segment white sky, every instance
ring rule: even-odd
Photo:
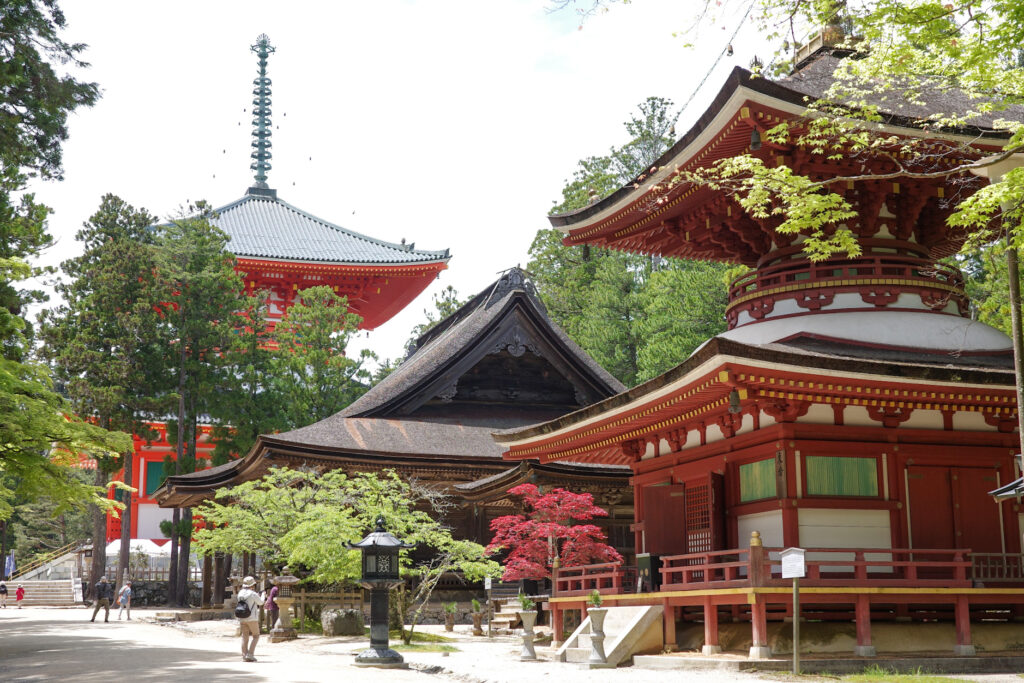
[[[79,251],[74,235],[108,191],[165,219],[186,202],[204,198],[219,207],[241,197],[253,181],[250,169],[251,92],[257,66],[249,47],[265,31],[277,49],[267,68],[273,83],[273,166],[268,183],[282,199],[324,219],[379,239],[414,241],[420,249],[452,249],[449,269],[400,315],[355,342],[385,358],[397,356],[435,291],[451,283],[464,298],[481,290],[503,269],[527,262],[529,244],[579,159],[625,142],[622,123],[647,95],[685,101],[725,46],[742,13],[724,18],[699,37],[700,50],[688,50],[672,32],[686,28],[700,0],[634,0],[580,23],[572,10],[550,13],[544,0],[381,0],[349,2],[66,0],[61,4],[69,22],[66,40],[88,43],[86,78],[100,83],[104,96],[96,106],[73,115],[64,152],[65,181],[36,185],[37,199],[55,209],[49,226],[58,243],[44,258],[55,264]],[[734,43],[735,55],[722,61],[676,128],[681,136],[705,108],[733,66],[748,66],[758,38],[750,21]]]

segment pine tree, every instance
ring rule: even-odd
[[[157,395],[166,344],[160,338],[160,306],[168,294],[156,274],[156,255],[149,226],[154,222],[153,216],[128,204],[114,195],[105,195],[97,211],[75,236],[84,246],[83,254],[61,264],[64,277],[55,288],[65,303],[44,313],[41,333],[45,342],[44,353],[52,363],[77,414],[95,419],[101,427],[147,436],[147,423],[162,407]],[[92,587],[105,572],[106,511],[95,505],[91,508],[94,545]],[[112,474],[125,467],[126,482],[131,480],[131,453],[126,451],[121,459],[96,461],[94,485],[106,488]],[[122,513],[122,541],[130,528],[130,504]],[[127,565],[127,542],[123,542],[117,581]]]
[[[226,249],[228,237],[211,223],[212,213],[204,201],[191,208],[191,215],[173,221],[164,227],[157,239],[159,272],[171,291],[165,308],[165,322],[173,351],[174,397],[177,403],[176,417],[168,427],[168,434],[176,449],[174,473],[180,474],[195,470],[200,415],[207,414],[211,404],[210,397],[232,383],[224,377],[230,370],[222,352],[230,347],[237,317],[245,312],[248,304],[241,278],[234,269],[235,259]],[[179,528],[191,528],[191,509],[182,510],[175,508],[172,514],[171,565],[168,592],[170,604],[183,605],[186,601],[191,533],[178,538]]]

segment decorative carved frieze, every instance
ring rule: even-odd
[[[456,394],[458,389],[458,381],[457,379],[437,393],[437,397],[439,398],[444,402],[450,402]]]
[[[523,333],[517,326],[511,329],[496,342],[489,353],[494,354],[506,351],[514,357],[521,357],[527,350],[535,355],[540,356],[541,354],[536,344]]]
[[[830,305],[834,300],[835,295],[834,292],[813,292],[809,293],[803,293],[797,294],[795,298],[798,306],[810,310],[818,310],[824,306]]]
[[[996,427],[999,432],[1004,433],[1012,433],[1017,427],[1017,417],[1015,413],[983,413],[986,424]]]
[[[764,297],[751,301],[747,310],[750,316],[755,319],[759,320],[763,318],[774,310],[775,299],[772,297]]]
[[[866,303],[872,304],[877,307],[884,307],[896,302],[900,292],[894,288],[869,288],[860,292],[861,299]]]
[[[882,423],[885,428],[896,428],[900,424],[908,420],[913,412],[912,408],[908,407],[866,406],[866,411],[871,419]]]
[[[777,422],[787,423],[794,422],[800,417],[808,413],[811,403],[808,401],[781,399],[766,399],[757,403],[758,407]]]

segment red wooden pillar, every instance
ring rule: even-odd
[[[876,654],[876,649],[871,643],[870,600],[868,594],[859,594],[856,599],[855,608],[855,613],[857,644],[855,648],[855,655],[862,657],[874,657]]]
[[[719,643],[718,616],[718,609],[717,605],[713,604],[710,596],[704,597],[704,618],[705,640],[702,650],[702,654],[707,655],[719,654],[721,650]]]
[[[770,649],[767,644],[767,626],[766,603],[755,593],[751,593],[748,597],[751,611],[752,644],[749,653],[749,659],[760,659],[770,657]]]
[[[668,598],[663,600],[664,647],[665,651],[674,651],[677,649],[675,614],[675,608],[669,604]]]
[[[646,552],[643,535],[642,524],[644,518],[644,505],[643,486],[637,485],[633,482],[634,500],[634,545],[636,553]]]
[[[552,620],[553,647],[559,647],[563,643],[564,621],[564,614],[563,610],[559,609],[558,603],[550,603],[551,618]]]
[[[956,597],[955,610],[955,618],[957,641],[954,651],[956,655],[963,656],[974,656],[976,652],[971,640],[969,603],[966,595],[961,595]]]

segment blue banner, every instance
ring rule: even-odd
[[[11,550],[9,554],[6,558],[5,563],[4,576],[7,577],[11,576],[14,572],[16,567],[15,560],[14,550]]]

